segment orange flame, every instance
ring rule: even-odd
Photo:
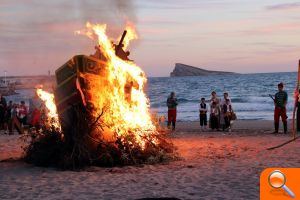
[[[138,36],[135,28],[133,24],[129,23],[128,22],[125,29],[127,30],[127,34],[123,42],[124,47],[123,47],[125,51],[127,49],[130,43],[130,41],[138,39]],[[121,35],[118,39],[118,42],[121,38]]]
[[[121,141],[125,138],[131,137],[141,148],[145,148],[145,143],[149,141],[156,143],[155,137],[150,137],[154,134],[157,134],[156,128],[152,121],[149,109],[149,101],[144,91],[144,87],[147,81],[145,74],[140,67],[130,61],[126,61],[119,58],[115,53],[115,47],[106,34],[106,24],[95,24],[87,23],[85,31],[76,31],[77,34],[83,34],[93,39],[97,37],[99,46],[105,59],[106,65],[101,70],[100,74],[92,74],[90,73],[80,74],[87,82],[88,85],[85,89],[88,95],[88,101],[92,106],[91,113],[94,118],[98,118],[99,114],[104,110],[104,114],[101,118],[101,121],[104,126],[104,131],[101,131],[99,136],[109,140],[115,140],[117,136]],[[54,101],[54,95],[46,92],[41,89],[37,89],[37,94],[45,103],[48,110],[48,121],[57,128],[61,129],[56,108]],[[132,25],[127,25],[127,36],[124,41],[124,50],[128,47],[131,40],[137,39],[136,31]]]
[[[56,129],[61,130],[61,126],[59,120],[57,112],[57,108],[54,99],[54,94],[41,90],[43,89],[38,88],[36,91],[37,94],[41,100],[45,103],[46,109],[47,120],[46,125],[50,126],[50,127],[54,126]]]
[[[106,59],[107,68],[102,70],[102,75],[85,74],[83,75],[86,80],[89,80],[90,88],[89,94],[95,111],[93,114],[95,118],[103,108],[106,108],[105,112],[102,118],[103,123],[111,130],[110,136],[114,138],[114,135],[126,137],[129,133],[134,133],[135,141],[142,147],[144,146],[145,142],[150,139],[152,134],[156,133],[156,128],[152,122],[149,110],[149,101],[144,92],[144,88],[147,78],[141,68],[132,62],[123,60],[116,56],[114,47],[111,41],[106,34],[106,24],[95,24],[87,23],[86,26],[87,30],[84,31],[88,37],[91,37],[91,33],[97,36],[99,45]],[[125,42],[125,48],[129,45],[130,40],[137,38],[136,33],[133,28],[128,28],[128,37]]]

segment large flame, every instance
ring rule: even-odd
[[[46,112],[47,118],[46,125],[52,127],[52,126],[59,130],[61,129],[61,127],[58,116],[57,109],[54,99],[54,94],[50,93],[45,91],[40,88],[39,87],[36,91],[36,92],[39,97],[45,104],[46,108]]]
[[[106,34],[106,24],[95,24],[87,23],[85,31],[78,31],[75,33],[84,34],[90,38],[97,37],[101,52],[105,58],[106,66],[101,70],[100,74],[94,74],[86,73],[80,75],[89,83],[85,91],[88,97],[88,101],[92,106],[91,113],[96,120],[103,110],[104,113],[101,117],[101,122],[105,130],[95,134],[98,134],[106,139],[111,140],[130,138],[141,147],[144,148],[145,143],[149,141],[155,143],[155,138],[151,135],[157,133],[156,128],[151,119],[151,115],[149,111],[149,101],[144,92],[144,87],[147,80],[145,74],[140,67],[130,61],[125,61],[116,56],[115,47]],[[37,94],[45,103],[48,110],[48,121],[52,123],[56,128],[60,128],[56,106],[54,102],[54,95],[46,92],[41,89],[37,89]],[[124,41],[123,49],[127,48],[131,40],[136,39],[137,35],[133,26],[128,23],[127,28],[127,36]]]
[[[156,133],[156,128],[152,122],[149,110],[149,102],[144,92],[144,87],[147,80],[144,72],[137,65],[132,62],[123,60],[116,56],[114,47],[111,41],[106,34],[106,25],[86,23],[87,30],[84,32],[90,37],[92,33],[97,36],[99,45],[103,54],[106,58],[107,67],[103,70],[101,75],[85,74],[83,75],[86,80],[89,80],[90,87],[90,100],[95,108],[93,114],[96,118],[102,110],[105,112],[102,118],[103,123],[111,130],[110,137],[121,136],[125,137],[128,135],[134,133],[135,140],[142,146],[144,145],[145,141],[151,139],[151,134]],[[131,39],[137,38],[136,32],[131,28],[127,26],[127,30],[130,36],[125,40],[124,48],[128,46]]]

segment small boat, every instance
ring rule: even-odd
[[[0,94],[4,96],[8,96],[12,95],[17,94],[15,91],[15,84],[13,83],[11,83],[7,81],[0,79]]]

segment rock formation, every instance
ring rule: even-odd
[[[216,71],[211,71],[195,67],[179,63],[176,63],[175,66],[174,70],[170,74],[171,77],[190,76],[200,76],[217,75],[228,75],[237,74],[232,72]]]

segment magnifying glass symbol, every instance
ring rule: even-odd
[[[284,189],[291,198],[295,198],[295,194],[293,193],[291,189],[290,189],[285,185],[286,181],[286,177],[285,176],[282,172],[278,170],[275,170],[271,173],[270,174],[268,178],[268,181],[271,187],[278,189],[280,188]]]

